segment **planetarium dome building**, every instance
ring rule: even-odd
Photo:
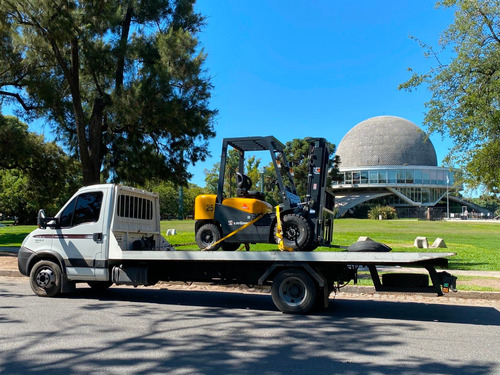
[[[341,180],[333,185],[339,217],[351,212],[361,205],[367,206],[381,204],[395,207],[400,217],[416,216],[420,208],[432,207],[438,204],[452,188],[454,183],[453,171],[448,168],[438,166],[436,153],[432,143],[423,130],[413,123],[403,118],[392,116],[378,116],[363,121],[352,128],[339,143],[336,154],[340,157],[340,166]]]

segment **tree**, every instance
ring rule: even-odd
[[[496,197],[488,195],[482,195],[482,196],[475,198],[468,198],[468,200],[477,205],[486,209],[490,211],[496,216],[500,215],[500,199]]]
[[[286,143],[285,152],[288,162],[291,164],[294,176],[294,179],[299,196],[304,197],[307,192],[307,186],[309,170],[309,165],[308,165],[310,145],[307,139],[294,139]],[[330,143],[329,156],[330,154],[329,165],[330,168],[327,185],[331,185],[332,180],[336,179],[338,174],[338,165],[340,162],[339,158],[335,154],[335,150],[336,148],[334,144]]]
[[[168,181],[162,181],[158,179],[154,179],[146,182],[144,186],[145,190],[156,192],[159,196],[160,204],[160,215],[162,219],[168,219],[177,218],[179,213],[179,187],[172,182]],[[187,187],[184,188],[183,193],[183,197],[184,217],[190,216],[194,216],[194,208],[195,198],[199,195],[204,194],[205,190],[190,182]]]
[[[27,118],[39,118],[47,120],[54,126],[58,137],[81,160],[83,184],[99,183],[101,172],[112,180],[130,183],[140,183],[153,176],[159,176],[185,184],[190,175],[187,171],[187,165],[205,159],[207,155],[207,140],[214,136],[213,121],[216,111],[207,107],[212,86],[203,65],[206,56],[199,46],[195,35],[203,28],[204,18],[193,10],[194,0],[112,0],[108,1],[28,0],[1,0],[0,5],[0,94],[4,101],[16,104]]]
[[[236,196],[236,190],[237,186],[236,177],[236,173],[238,172],[239,160],[239,152],[235,149],[230,148],[228,151],[226,161],[226,167],[225,171],[224,186],[223,188],[225,197],[232,197]],[[212,194],[217,194],[220,166],[220,161],[215,163],[213,167],[209,170],[205,169],[205,179],[207,190]]]
[[[14,117],[8,117],[0,116],[0,212],[6,215],[18,217],[19,223],[35,223],[37,210],[44,207],[49,215],[55,214],[57,210],[77,189],[81,184],[81,179],[78,173],[79,163],[65,154],[62,149],[53,142],[45,143],[43,136],[28,132],[28,126]]]
[[[454,163],[463,168],[466,182],[470,187],[484,186],[491,192],[500,194],[500,87],[498,83],[500,72],[500,2],[492,0],[483,1],[471,0],[444,0],[437,3],[443,7],[456,7],[455,20],[442,35],[440,42],[443,49],[451,47],[453,52],[449,62],[443,62],[443,53],[419,40],[419,44],[426,50],[425,56],[434,59],[435,65],[429,72],[421,74],[415,72],[408,81],[398,87],[411,91],[422,85],[426,86],[433,96],[426,104],[427,111],[424,121],[430,131],[449,136],[454,142],[454,146],[447,158],[447,162]]]

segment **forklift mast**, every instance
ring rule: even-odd
[[[307,140],[310,146],[309,151],[309,167],[306,199],[308,210],[308,218],[314,226],[315,241],[321,245],[326,246],[331,244],[333,233],[334,205],[334,197],[333,192],[328,186],[329,162],[330,151],[328,142],[323,138],[308,138]]]

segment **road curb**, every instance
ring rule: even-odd
[[[466,291],[450,292],[445,294],[441,297],[437,297],[435,293],[416,293],[394,292],[379,292],[374,289],[374,287],[366,286],[350,285],[341,289],[340,294],[350,294],[348,293],[359,295],[363,294],[368,295],[374,296],[391,295],[399,295],[403,296],[408,295],[419,295],[436,296],[436,298],[458,299],[469,300],[467,299],[488,300],[500,300],[500,292],[490,292],[470,291]]]
[[[24,276],[20,274],[19,271],[9,270],[0,270],[0,277],[21,277]]]

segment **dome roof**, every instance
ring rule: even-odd
[[[437,166],[436,152],[432,143],[423,130],[413,123],[403,118],[392,116],[379,116],[362,121],[350,130],[344,137],[338,146],[336,154],[341,158],[341,169],[355,167],[382,166],[402,166],[406,165]]]

